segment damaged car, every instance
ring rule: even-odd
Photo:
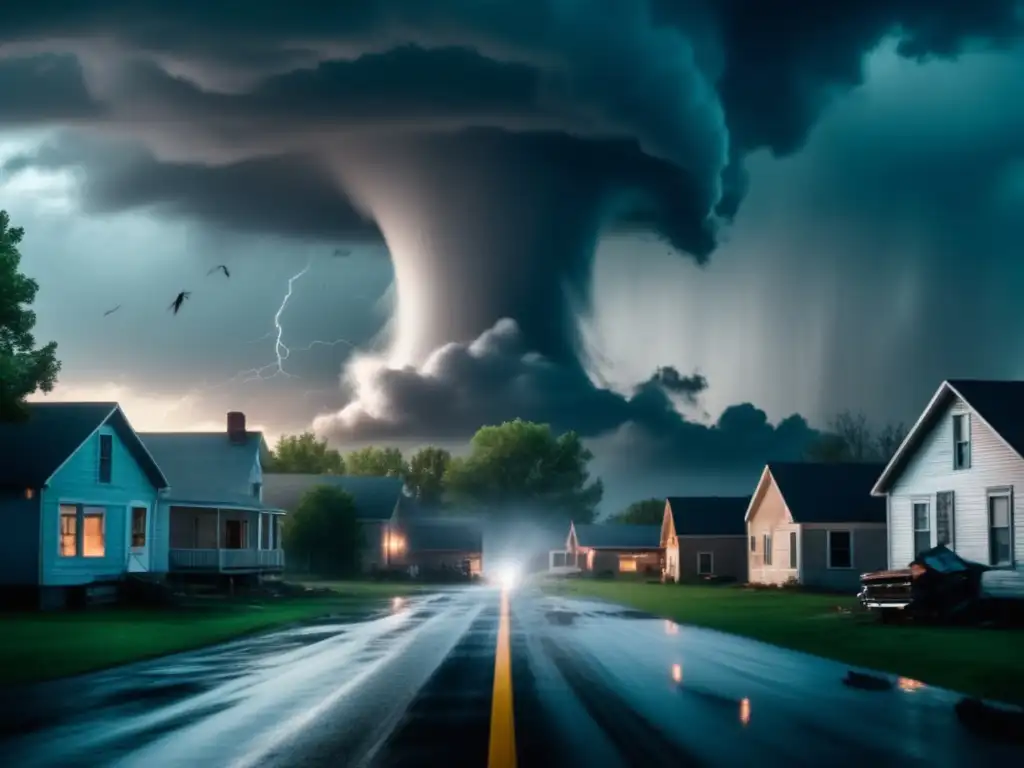
[[[1014,570],[1000,569],[963,559],[943,544],[920,554],[906,569],[878,571],[862,575],[859,599],[862,607],[879,613],[883,621],[905,618],[946,623],[972,623],[1000,619],[1020,619],[1024,614],[1024,575]]]

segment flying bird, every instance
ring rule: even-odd
[[[118,305],[104,312],[103,315],[105,317],[110,315],[114,313],[120,309],[122,305],[118,303]]]
[[[217,271],[222,271],[226,278],[230,278],[230,273],[228,267],[225,265],[219,265],[214,267],[208,271],[207,275],[210,275]]]
[[[190,298],[192,292],[188,291],[181,291],[176,297],[168,309],[172,311],[176,315],[186,299]]]
[[[350,255],[351,251],[350,249],[338,248],[334,250],[333,255],[336,258],[342,257],[346,257]]]

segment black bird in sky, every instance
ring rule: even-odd
[[[351,250],[349,249],[338,248],[334,250],[333,255],[335,257],[345,257],[350,256]]]
[[[190,298],[191,292],[189,291],[181,291],[176,297],[168,309],[173,311],[175,315],[177,314],[186,299]]]
[[[217,271],[221,271],[224,273],[225,277],[230,278],[230,273],[228,267],[225,265],[219,265],[214,267],[208,271],[207,275],[210,275]]]
[[[105,317],[110,315],[114,313],[120,309],[122,305],[118,303],[118,305],[104,312],[103,315]]]

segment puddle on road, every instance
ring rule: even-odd
[[[213,687],[206,681],[193,680],[122,689],[111,693],[103,697],[103,704],[115,706],[126,704],[141,704],[147,707],[203,693]]]
[[[559,610],[550,610],[545,613],[545,618],[551,623],[557,625],[565,626],[573,624],[578,614],[571,612]]]
[[[652,614],[635,610],[626,609],[617,611],[607,610],[592,611],[588,615],[599,617],[607,617],[638,620],[653,620],[659,618]]]

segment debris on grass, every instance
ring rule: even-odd
[[[885,677],[849,670],[842,683],[848,687],[874,691],[890,690],[893,686],[892,681]]]

